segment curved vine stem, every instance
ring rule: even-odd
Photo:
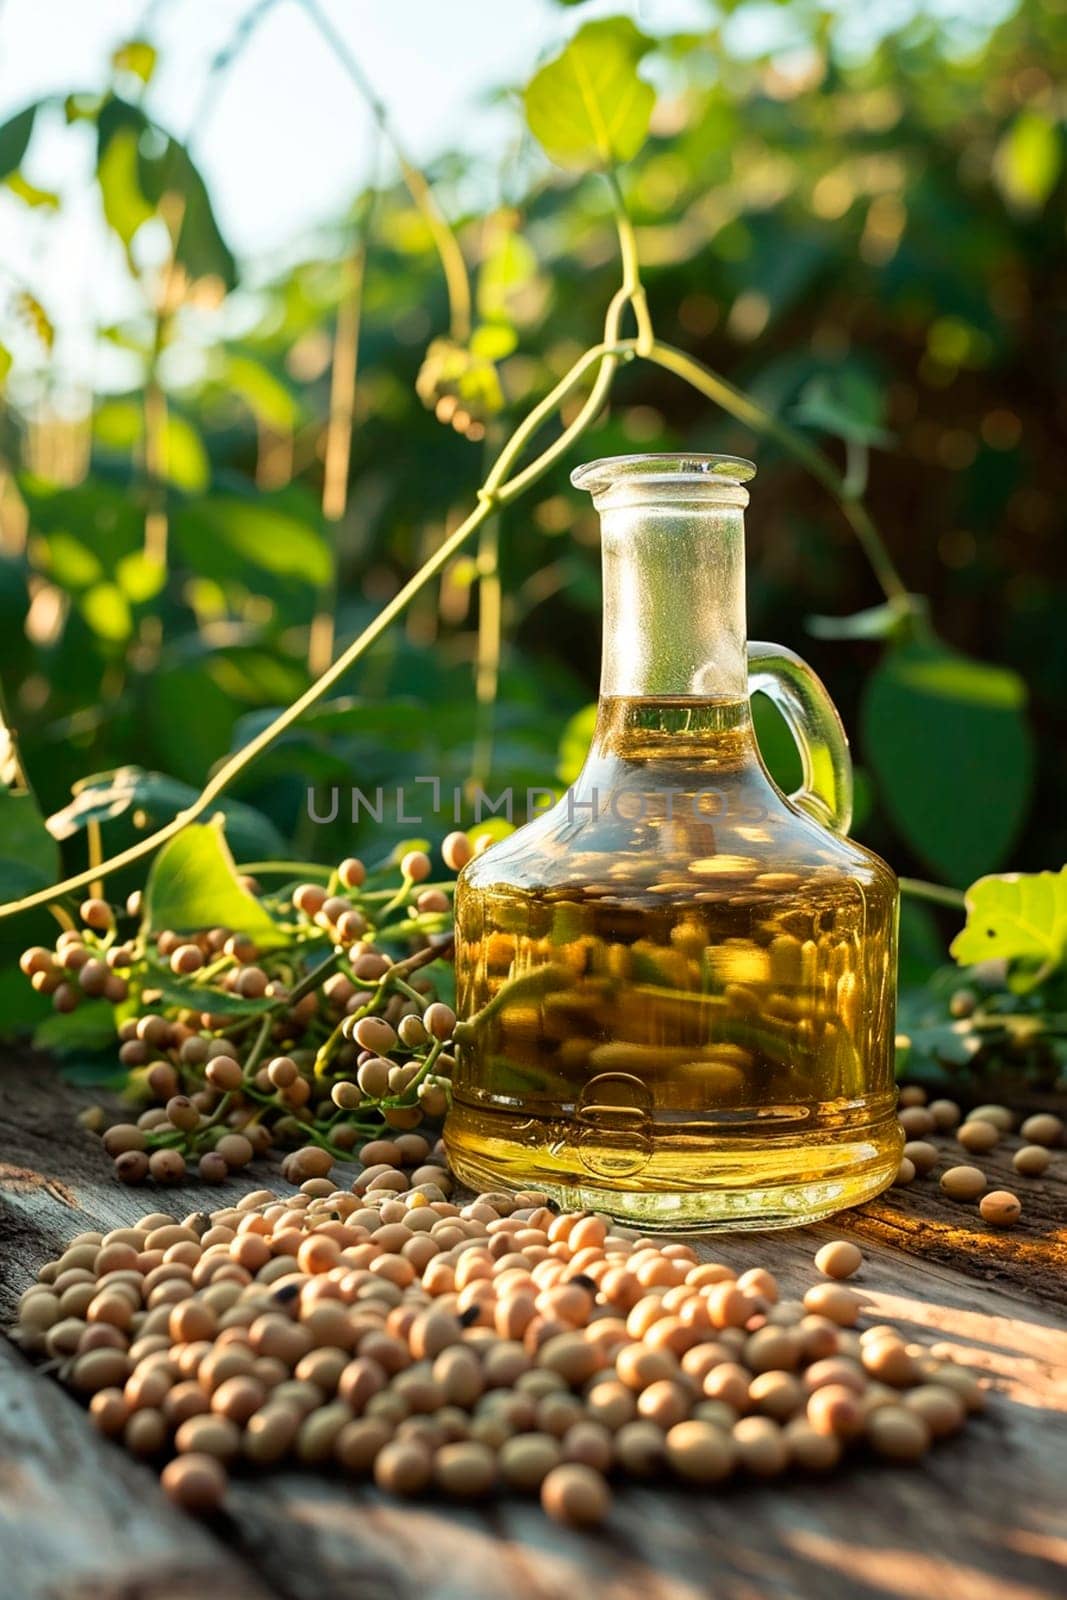
[[[966,905],[965,897],[962,891],[923,880],[904,877],[898,879],[900,892],[908,897],[954,910],[964,910]]]
[[[830,460],[796,430],[757,403],[686,352],[657,339],[646,353],[650,361],[682,379],[754,433],[772,439],[792,455],[833,498],[860,544],[887,600],[901,606],[912,606],[909,591],[867,509]]]
[[[889,602],[911,610],[912,599],[873,521],[855,491],[826,456],[801,435],[691,355],[656,339],[645,353],[654,364],[674,373],[754,432],[775,441],[804,466],[835,500],[856,536]]]

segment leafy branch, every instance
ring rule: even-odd
[[[75,892],[147,857],[210,809],[260,756],[336,686],[478,530],[543,476],[595,420],[608,397],[620,363],[638,356],[679,377],[754,431],[774,439],[799,460],[839,503],[892,604],[907,606],[908,593],[870,516],[860,502],[852,476],[843,477],[820,450],[693,357],[656,339],[641,277],[636,239],[616,173],[616,162],[632,155],[646,136],[653,94],[636,73],[643,46],[635,29],[596,23],[587,25],[566,50],[535,77],[526,95],[530,125],[550,153],[573,164],[596,164],[605,173],[612,198],[620,246],[621,282],[606,311],[602,339],[581,355],[558,382],[515,428],[477,492],[476,506],[361,633],[305,691],[214,773],[194,802],[163,827],[111,858],[46,889],[0,907],[0,918],[10,917]],[[314,0],[297,0],[337,53],[396,153],[412,196],[433,230],[449,290],[454,336],[467,336],[470,324],[470,290],[462,255],[423,178],[410,167],[358,63]],[[537,434],[590,373],[594,377],[578,413],[532,461],[519,465]],[[632,307],[637,336],[622,338],[622,321],[628,307]]]

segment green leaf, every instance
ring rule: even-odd
[[[333,556],[322,530],[259,497],[253,500],[218,495],[201,499],[179,508],[173,518],[174,539],[186,563],[199,574],[225,580],[249,581],[249,567],[258,568],[277,578],[318,587],[328,583],[333,573]]]
[[[144,891],[144,924],[146,931],[194,931],[218,925],[249,936],[264,948],[284,943],[286,938],[257,899],[241,886],[223,831],[222,816],[207,824],[190,823],[155,857]]]
[[[1058,872],[1044,871],[1035,874],[1009,873],[982,877],[968,889],[965,899],[968,921],[949,947],[952,957],[963,966],[994,958],[1037,965],[1026,986],[1031,987],[1063,965],[1067,949],[1067,865]]]
[[[1019,114],[1001,139],[994,156],[994,175],[1005,201],[1011,209],[1024,214],[1038,212],[1050,197],[1060,175],[1062,164],[1061,135],[1056,125],[1038,112],[1028,108]]]
[[[148,215],[160,212],[165,199],[181,196],[181,224],[175,228],[175,256],[193,281],[206,278],[218,279],[224,291],[235,287],[237,277],[236,262],[219,229],[202,176],[183,145],[153,124],[140,108],[112,94],[102,103],[97,116],[97,171],[111,174],[116,185],[115,212],[107,219],[128,245],[126,235],[146,206]],[[128,144],[112,170],[108,164],[109,149],[117,137]],[[129,136],[136,155],[136,172],[131,174]]]
[[[866,374],[854,368],[844,368],[839,371],[814,377],[804,386],[793,412],[794,420],[814,430],[844,439],[855,444],[889,446],[894,438],[884,427],[885,401],[882,387]]]
[[[60,203],[60,196],[54,191],[42,189],[28,181],[19,171],[7,176],[4,182],[6,188],[29,206],[53,210],[58,210]]]
[[[900,633],[923,605],[919,596],[908,596],[904,602],[891,600],[846,616],[812,615],[806,619],[806,630],[815,637],[826,639],[889,639]]]
[[[157,62],[157,52],[150,43],[142,39],[133,39],[118,47],[112,55],[112,65],[115,70],[133,75],[143,84],[147,84],[151,78]]]
[[[117,1031],[113,1007],[107,1000],[100,999],[81,1003],[73,1012],[53,1014],[40,1023],[33,1035],[34,1047],[60,1056],[104,1050],[117,1040]]]
[[[763,693],[756,693],[750,700],[754,729],[761,757],[773,780],[785,795],[791,794],[801,786],[803,776],[801,762],[796,742],[779,710]]]
[[[267,425],[283,431],[293,428],[299,419],[299,407],[291,390],[263,363],[239,352],[227,352],[224,359],[223,374],[225,385],[242,399],[256,418]]]
[[[101,580],[104,572],[100,562],[91,549],[79,539],[62,531],[35,536],[32,540],[30,550],[34,565],[41,571],[46,571],[58,585],[69,591],[80,591]]]
[[[50,834],[33,795],[29,791],[0,786],[0,900],[16,899],[54,883],[59,875],[59,855],[55,840]],[[6,742],[11,736],[0,727],[0,740]]]
[[[513,298],[536,276],[537,258],[530,244],[511,226],[498,221],[492,232],[491,243],[482,262],[477,279],[476,302],[479,315],[489,323],[511,323]]]
[[[598,707],[596,703],[591,703],[574,714],[564,726],[559,743],[557,762],[557,775],[562,783],[569,786],[577,779],[583,765],[591,743],[596,721]]]
[[[962,886],[999,864],[1015,840],[1028,810],[1034,761],[1032,737],[1025,713],[1026,687],[1016,673],[972,660],[931,639],[892,646],[868,681],[860,712],[865,755],[877,778],[881,800],[906,841],[939,876]]]
[[[655,101],[655,90],[638,76],[637,65],[650,44],[629,18],[619,17],[589,23],[582,27],[562,53],[534,75],[524,94],[527,124],[550,158],[567,167],[609,166],[632,159],[645,141]]]
[[[198,1009],[211,1014],[231,1016],[260,1014],[269,1011],[273,1003],[270,999],[248,999],[227,990],[220,990],[209,985],[183,984],[163,974],[152,973],[146,978],[144,987],[152,993],[158,993],[165,1004]]]
[[[23,109],[0,127],[0,179],[5,178],[19,168],[29,144],[38,107],[36,103]]]
[[[108,643],[121,644],[129,638],[133,630],[133,621],[128,600],[122,589],[115,583],[103,581],[84,591],[79,600],[79,609],[93,632],[100,639]]]
[[[154,214],[154,209],[142,194],[139,178],[138,134],[133,127],[124,127],[117,130],[100,155],[97,173],[105,219],[128,250],[137,232]]]
[[[115,569],[115,577],[120,587],[131,603],[142,604],[153,598],[163,590],[166,580],[166,568],[159,562],[153,560],[142,551],[135,551],[117,561]]]
[[[195,800],[198,790],[167,775],[131,766],[86,778],[71,803],[48,818],[47,827],[53,839],[61,842],[74,836],[91,822],[107,823],[136,813],[147,829],[162,826]],[[242,859],[267,859],[285,854],[285,842],[271,823],[252,807],[238,801],[223,799],[217,805],[225,820],[227,836]]]
[[[200,433],[185,416],[169,406],[162,441],[163,475],[168,482],[188,493],[203,493],[210,480],[210,464]],[[108,400],[98,406],[93,418],[93,434],[98,444],[106,450],[126,454],[142,448],[145,424],[143,407],[133,400]]]

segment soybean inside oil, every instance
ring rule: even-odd
[[[602,696],[593,749],[573,790],[542,816],[470,863],[461,877],[456,902],[460,1037],[446,1141],[452,1166],[474,1187],[542,1188],[567,1204],[599,1209],[647,1228],[768,1227],[810,1220],[869,1197],[890,1182],[900,1157],[892,1066],[897,898],[895,877],[882,861],[789,803],[766,774],[755,742],[746,698]]]

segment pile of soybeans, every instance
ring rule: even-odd
[[[260,1470],[289,1461],[337,1470],[399,1496],[436,1493],[467,1502],[502,1490],[537,1495],[549,1516],[575,1526],[596,1526],[611,1510],[611,1480],[669,1481],[713,1489],[732,1478],[767,1479],[785,1472],[827,1473],[851,1450],[912,1464],[983,1404],[984,1391],[968,1371],[884,1325],[859,1328],[862,1298],[844,1283],[863,1263],[857,1247],[839,1240],[816,1255],[819,1277],[800,1300],[781,1299],[774,1276],[759,1265],[741,1273],[699,1257],[689,1243],[640,1237],[597,1214],[556,1214],[538,1193],[486,1194],[462,1206],[449,1200],[451,1176],[422,1169],[413,1187],[357,1178],[353,1193],[318,1175],[284,1197],[262,1189],[210,1215],[145,1215],[135,1227],[79,1234],[21,1299],[16,1337],[27,1353],[55,1361],[61,1381],[85,1399],[97,1428],[160,1467],[166,1494],[188,1511],[208,1514],[223,1505],[230,1470]]]

